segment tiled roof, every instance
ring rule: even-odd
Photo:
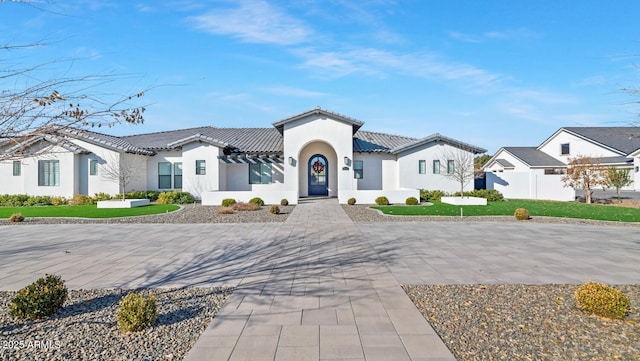
[[[393,149],[416,141],[418,139],[414,138],[383,133],[373,132],[360,130],[353,136],[353,152],[389,152]]]
[[[236,150],[243,153],[278,153],[283,151],[282,135],[274,128],[227,128],[205,127],[199,127],[179,130],[143,134],[121,137],[125,140],[142,148],[155,150],[170,149],[175,148],[170,144],[198,135],[206,137],[227,145],[232,150]]]
[[[528,165],[532,167],[564,167],[567,165],[543,152],[539,150],[535,147],[503,147],[503,149],[517,158],[521,160]]]
[[[640,148],[640,127],[564,127],[563,129],[602,144],[627,155]]]
[[[87,142],[93,144],[101,146],[111,150],[122,151],[129,153],[147,155],[153,155],[154,152],[144,148],[133,145],[121,137],[118,137],[90,131],[86,130],[69,128],[63,128],[58,131],[59,134],[63,134],[67,136],[76,138]]]
[[[442,142],[447,143],[454,146],[471,151],[476,154],[481,153],[485,153],[486,149],[478,147],[459,141],[455,139],[444,136],[438,133],[436,133],[425,137],[414,141],[414,142],[397,147],[391,150],[392,153],[398,153],[404,151],[426,144],[433,142]]]

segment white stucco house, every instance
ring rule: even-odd
[[[576,193],[574,189],[565,187],[561,179],[566,170],[569,159],[579,156],[588,156],[592,158],[600,158],[602,167],[629,168],[634,183],[623,189],[640,191],[640,127],[562,127],[537,147],[502,147],[485,165],[487,189],[497,189],[507,198],[522,199],[538,199],[567,201],[575,199]]]
[[[0,193],[67,196],[102,192],[114,195],[119,193],[119,183],[105,176],[114,171],[132,171],[131,183],[127,185],[127,190],[183,190],[191,193],[205,205],[219,205],[225,197],[245,202],[256,195],[269,204],[277,204],[284,198],[294,205],[300,197],[317,196],[337,197],[342,204],[353,196],[360,203],[373,203],[378,196],[387,196],[392,203],[402,203],[410,196],[419,198],[419,188],[438,189],[455,193],[460,184],[446,175],[454,165],[442,156],[452,152],[485,153],[484,149],[438,134],[419,139],[411,137],[360,130],[364,123],[356,119],[320,108],[315,108],[275,122],[268,128],[219,128],[211,126],[118,137],[85,130],[63,128],[41,135],[28,136],[0,143],[0,154],[5,159],[0,162]]]

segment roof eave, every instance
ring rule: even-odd
[[[312,115],[324,115],[336,120],[352,125],[353,130],[352,134],[354,134],[365,124],[362,121],[334,112],[318,107],[312,109],[284,119],[277,121],[271,124],[283,135],[284,126],[289,123],[302,119]]]

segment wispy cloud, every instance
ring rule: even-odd
[[[298,97],[321,97],[328,96],[329,94],[321,92],[312,91],[304,89],[294,87],[284,86],[274,86],[270,87],[260,89],[265,92],[278,95]]]
[[[264,43],[284,45],[298,44],[307,41],[312,32],[303,22],[289,15],[283,10],[275,7],[264,1],[241,1],[237,6],[229,8],[222,8],[210,11],[205,14],[188,18],[195,28],[214,34],[223,35],[230,35],[244,42],[255,43]]]
[[[342,51],[335,51],[325,52],[307,48],[297,50],[296,54],[304,59],[302,67],[322,72],[337,77],[355,73],[384,77],[393,73],[437,79],[457,81],[476,87],[486,88],[501,83],[502,76],[469,64],[445,60],[433,53],[410,53],[400,54],[373,48],[360,48]]]
[[[517,29],[509,29],[498,31],[489,31],[478,34],[473,34],[454,31],[449,31],[448,35],[452,38],[459,41],[470,43],[480,43],[492,40],[508,40],[524,38],[531,38],[539,36],[534,32],[525,28],[519,28]]]

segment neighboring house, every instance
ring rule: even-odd
[[[255,195],[263,198],[266,203],[278,203],[284,198],[294,205],[299,197],[316,196],[337,197],[342,204],[353,196],[360,203],[372,203],[379,196],[387,196],[391,202],[400,203],[410,196],[419,197],[418,188],[438,189],[453,193],[459,189],[459,183],[446,175],[453,165],[443,156],[454,152],[483,153],[487,150],[436,134],[421,139],[360,130],[364,122],[330,111],[316,108],[276,122],[269,128],[228,128],[204,127],[118,137],[83,130],[60,129],[46,136],[33,136],[0,144],[0,153],[5,159],[0,164],[0,193],[71,196],[76,193],[91,195],[102,192],[114,195],[119,193],[119,182],[104,176],[114,171],[134,170],[126,190],[183,190],[191,193],[204,204],[219,205],[224,197],[246,202]],[[473,189],[472,183],[466,188]]]
[[[537,147],[503,147],[485,164],[486,188],[499,190],[507,198],[562,200],[575,200],[575,189],[565,188],[561,178],[565,174],[569,160],[578,156],[587,156],[600,159],[603,167],[629,168],[635,183],[624,189],[640,191],[640,127],[563,127]]]

